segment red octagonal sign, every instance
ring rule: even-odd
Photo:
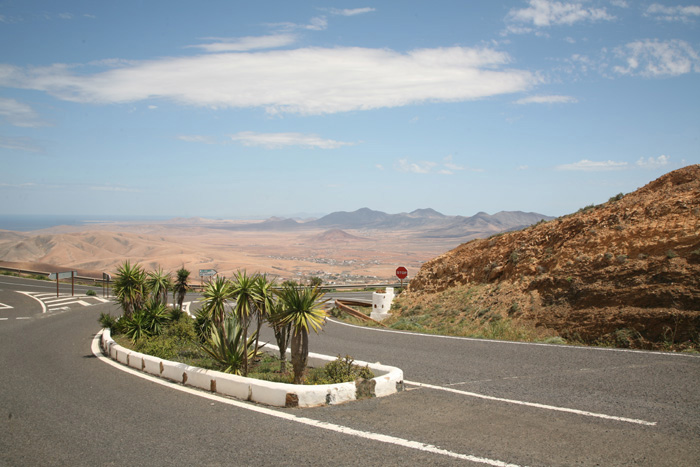
[[[396,270],[396,275],[399,279],[403,280],[404,279],[408,276],[408,272],[406,268],[404,267],[398,267]]]

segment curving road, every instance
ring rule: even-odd
[[[114,304],[94,300],[58,305],[36,293],[56,291],[51,283],[0,276],[0,465],[202,465],[416,465],[700,465],[700,360],[698,356],[498,342],[430,336],[354,327],[329,320],[323,333],[311,339],[311,351],[330,354],[350,354],[361,360],[378,361],[403,368],[408,390],[395,396],[315,409],[273,409],[186,390],[181,386],[145,379],[96,358],[91,349],[100,311],[117,311]],[[76,287],[76,295],[86,290]]]

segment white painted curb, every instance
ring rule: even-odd
[[[103,352],[114,360],[144,372],[186,385],[228,396],[278,407],[309,407],[339,404],[356,399],[359,389],[375,397],[382,397],[404,390],[403,371],[398,368],[380,364],[355,361],[355,365],[368,366],[377,375],[362,388],[358,388],[355,382],[321,385],[300,385],[271,382],[194,367],[184,364],[161,359],[133,351],[120,346],[112,339],[109,329],[102,329],[100,339]],[[322,366],[337,358],[309,352],[308,365],[314,367]],[[264,348],[279,351],[277,346],[266,344]]]

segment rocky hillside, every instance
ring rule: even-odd
[[[501,302],[504,313],[557,331],[561,336],[589,342],[608,342],[639,347],[656,347],[684,342],[700,344],[700,165],[693,165],[667,174],[631,194],[615,196],[602,205],[586,207],[574,214],[517,231],[465,243],[425,264],[411,282],[406,298],[435,294],[458,286],[496,284],[490,302]],[[508,291],[508,297],[499,297],[499,287]]]

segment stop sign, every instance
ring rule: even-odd
[[[408,272],[406,268],[404,267],[398,267],[396,270],[396,275],[399,279],[403,280],[404,279],[408,276]]]

